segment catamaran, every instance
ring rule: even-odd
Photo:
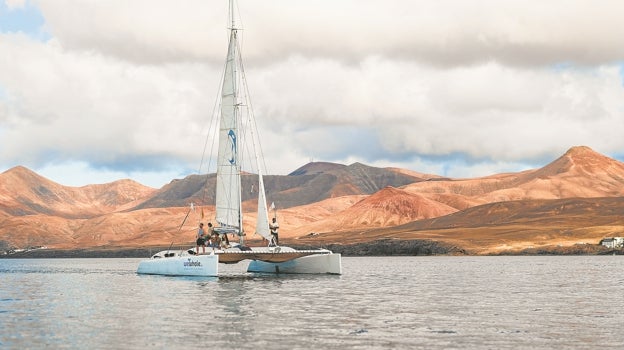
[[[251,126],[250,131],[258,177],[258,200],[255,232],[271,243],[266,246],[252,247],[246,245],[244,232],[241,187],[241,160],[243,153],[240,148],[243,114],[252,113],[249,101],[244,101],[248,96],[239,43],[238,32],[235,21],[233,0],[229,0],[230,21],[228,49],[221,88],[219,121],[215,210],[215,232],[222,236],[232,234],[239,236],[239,242],[227,247],[208,248],[207,253],[195,252],[193,248],[186,250],[167,250],[159,252],[147,259],[140,262],[137,270],[138,274],[150,274],[180,276],[219,276],[219,264],[230,264],[250,260],[247,272],[311,274],[341,274],[341,255],[326,249],[300,250],[276,244],[269,230],[269,213],[264,185],[262,166],[259,153],[259,139]],[[247,124],[255,125],[255,121]]]

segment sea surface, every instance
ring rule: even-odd
[[[216,278],[171,277],[136,275],[138,259],[0,259],[0,349],[182,349],[186,348],[245,349],[607,349],[624,349],[624,256],[439,257],[343,257],[343,275],[262,275],[245,273],[246,264],[220,266],[224,276]]]

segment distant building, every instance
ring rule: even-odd
[[[600,244],[603,246],[610,248],[623,248],[624,246],[624,237],[612,237],[610,238],[605,238],[601,240]]]

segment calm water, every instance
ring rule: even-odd
[[[139,259],[74,259],[0,260],[0,349],[44,348],[123,349],[200,347],[230,349],[386,349],[468,349],[573,348],[577,349],[624,348],[624,256],[579,256],[574,257],[429,257],[343,258],[343,276],[283,276],[245,274],[246,264],[221,266],[226,275],[218,278],[181,278],[139,275],[135,273]]]

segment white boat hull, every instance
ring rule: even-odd
[[[277,273],[302,274],[342,274],[341,261],[341,254],[320,254],[318,255],[311,255],[279,263],[266,262],[258,260],[251,261],[248,267],[248,272]]]
[[[162,256],[158,257],[162,252],[147,260],[141,261],[138,266],[137,273],[142,274],[167,275],[170,276],[218,276],[218,269],[219,259],[217,255],[192,255],[182,251],[170,252],[175,255],[167,257]]]
[[[229,264],[248,259],[252,260],[248,267],[247,272],[276,273],[301,274],[342,274],[341,254],[334,254],[327,250],[312,251],[308,250],[299,251],[288,247],[276,247],[274,248],[255,248],[244,251],[237,249],[218,250],[208,254],[195,255],[183,250],[169,251],[162,251],[139,263],[137,273],[144,274],[175,276],[212,276],[217,277],[219,271],[218,266],[220,262]],[[292,258],[296,256],[302,257]]]

